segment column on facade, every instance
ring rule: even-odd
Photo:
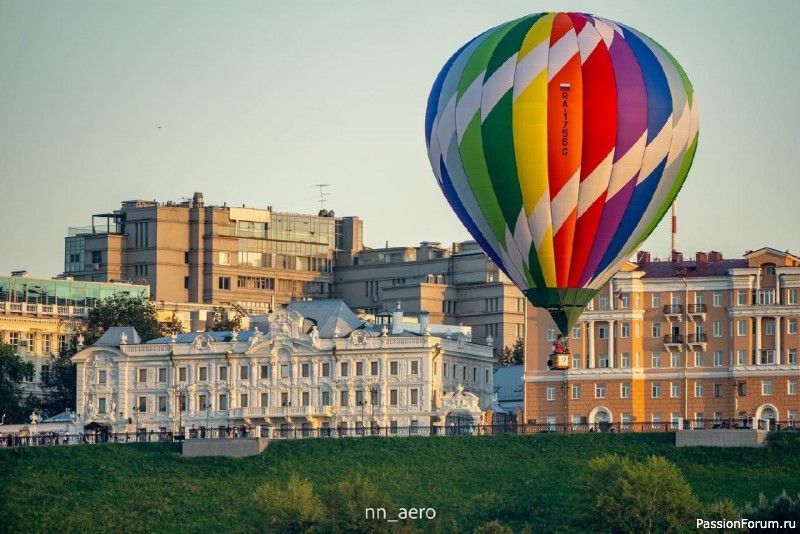
[[[615,367],[616,362],[614,350],[614,344],[615,326],[614,328],[615,320],[608,320],[609,330],[608,335],[609,367],[611,368]]]
[[[761,317],[756,315],[755,320],[755,327],[754,331],[755,337],[755,346],[756,364],[761,364]]]
[[[781,338],[780,340],[781,332],[781,317],[776,315],[775,320],[775,326],[774,330],[775,340],[775,363],[779,365],[783,363],[781,353]]]
[[[596,366],[594,338],[594,321],[589,319],[588,324],[588,349],[589,355],[588,368],[595,368]]]

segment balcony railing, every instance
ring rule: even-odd
[[[687,337],[688,344],[701,344],[707,342],[707,334],[703,333],[697,333],[693,334],[689,334]]]
[[[668,304],[663,306],[663,310],[665,315],[681,315],[683,312],[683,304]]]
[[[664,336],[664,343],[670,345],[682,344],[684,340],[684,336],[681,334],[668,334]]]
[[[5,313],[14,313],[35,316],[55,316],[78,317],[85,317],[87,313],[86,307],[70,306],[66,306],[47,304],[20,303],[18,302],[0,302],[0,314]]]
[[[707,308],[706,304],[700,303],[702,304],[690,304],[687,306],[688,312],[691,315],[705,314],[707,312]]]

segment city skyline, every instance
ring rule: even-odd
[[[791,145],[794,122],[800,115],[800,105],[791,93],[800,71],[790,25],[800,6],[787,1],[774,3],[785,16],[776,17],[773,10],[757,10],[750,2],[575,2],[568,6],[536,2],[506,2],[499,6],[483,2],[425,4],[418,1],[390,4],[308,2],[299,7],[274,3],[237,2],[223,6],[200,1],[110,6],[100,2],[30,4],[0,1],[0,170],[6,202],[0,216],[1,273],[24,268],[36,276],[53,276],[63,271],[63,240],[69,226],[85,226],[94,213],[106,212],[131,199],[179,200],[201,190],[209,204],[241,205],[310,214],[319,210],[319,183],[329,184],[325,205],[339,216],[356,215],[364,220],[366,246],[413,246],[424,240],[446,243],[470,239],[437,188],[425,151],[423,123],[427,97],[436,74],[454,51],[478,32],[525,14],[559,8],[591,12],[640,29],[674,53],[693,83],[700,109],[700,142],[694,166],[678,199],[678,248],[686,257],[715,248],[730,258],[764,246],[800,253],[800,239],[793,230],[792,202],[800,190],[792,176],[800,157]],[[670,250],[670,228],[668,215],[642,248],[662,257]]]

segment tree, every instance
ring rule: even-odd
[[[157,312],[154,304],[142,296],[115,295],[100,300],[89,310],[85,328],[82,332],[84,336],[84,344],[88,346],[94,344],[110,327],[134,327],[144,342],[161,336],[161,332],[157,318]]]
[[[165,321],[159,323],[160,332],[162,336],[169,336],[173,334],[180,334],[184,332],[183,323],[177,316],[173,313],[171,317]]]
[[[56,358],[52,359],[47,372],[42,373],[42,389],[45,395],[43,407],[53,415],[75,407],[76,391],[76,368],[70,357],[77,351],[74,347],[67,346]]]
[[[695,518],[700,509],[698,501],[679,468],[662,457],[652,456],[641,463],[614,455],[606,455],[590,460],[583,490],[578,498],[585,514],[582,520],[582,527],[602,532],[628,532],[632,533],[655,532],[683,532],[693,526],[687,522],[687,518]]]
[[[503,358],[502,363],[504,366],[521,365],[524,363],[525,344],[523,338],[518,338],[514,344],[513,348],[505,347],[503,354]]]
[[[335,485],[332,490],[325,497],[328,514],[328,523],[325,530],[329,532],[354,533],[373,533],[392,532],[397,530],[396,525],[387,522],[384,518],[367,517],[366,510],[382,508],[387,511],[387,517],[394,513],[394,506],[389,502],[388,498],[380,493],[374,483],[358,475],[352,480],[344,480]]]
[[[33,406],[36,400],[33,396],[23,400],[24,393],[20,385],[21,380],[32,380],[34,375],[34,363],[24,361],[16,352],[13,346],[0,342],[0,417],[5,414],[5,422],[18,423],[24,422],[29,409]]]
[[[308,480],[300,478],[296,475],[292,475],[285,488],[275,483],[269,483],[257,488],[253,496],[256,505],[261,508],[264,513],[266,521],[259,526],[267,532],[294,533],[301,533],[318,530],[324,518],[325,514],[322,502],[318,496],[313,493],[313,484]]]
[[[213,324],[211,328],[212,331],[227,331],[240,330],[241,328],[242,319],[241,315],[237,313],[232,318],[228,317],[224,307],[214,307],[213,318]]]

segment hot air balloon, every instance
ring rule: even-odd
[[[662,219],[684,182],[692,162],[698,139],[698,115],[692,87],[682,67],[662,46],[633,28],[586,13],[537,13],[494,27],[466,43],[447,61],[435,81],[428,101],[425,130],[429,158],[438,183],[452,208],[476,241],[534,305],[548,310],[562,334],[567,334],[587,303],[610,280]]]

